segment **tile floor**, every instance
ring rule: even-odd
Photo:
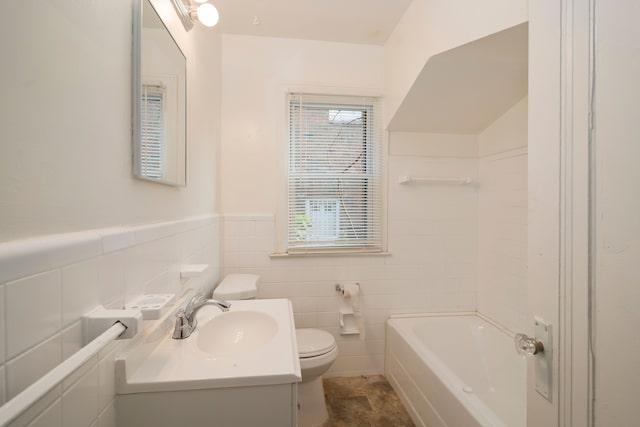
[[[340,377],[323,379],[325,398],[329,415],[329,420],[322,427],[413,427],[415,426],[399,398],[384,376],[363,376],[361,377]]]

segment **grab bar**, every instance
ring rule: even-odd
[[[96,338],[24,390],[0,407],[0,427],[4,427],[17,418],[22,414],[31,406],[60,383],[67,377],[105,347],[112,341],[124,333],[127,328],[125,325],[118,321],[103,333]]]

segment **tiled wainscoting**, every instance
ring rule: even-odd
[[[138,295],[146,293],[180,293],[194,287],[209,287],[218,280],[219,264],[220,220],[215,216],[204,216],[175,221],[96,230],[0,243],[0,396],[0,403],[6,402],[83,346],[81,316],[99,305],[111,308],[122,308],[126,302]],[[115,427],[113,361],[119,346],[127,341],[117,341],[110,345],[73,374],[11,425],[42,426]],[[201,278],[189,280],[180,279],[179,267],[184,264],[210,264],[209,268]]]
[[[265,298],[290,298],[293,303],[296,327],[320,327],[334,334],[339,347],[339,356],[327,376],[352,376],[382,373],[384,365],[384,323],[390,314],[465,311],[479,311],[507,327],[516,330],[523,320],[519,308],[526,302],[527,163],[526,148],[482,158],[441,158],[410,156],[390,156],[388,171],[388,255],[352,256],[275,257],[271,255],[276,246],[276,221],[274,215],[227,215],[224,219],[224,274],[243,272],[258,274],[262,278],[258,296]],[[366,337],[340,334],[339,311],[342,296],[335,291],[335,283],[359,282],[361,290],[360,301],[365,321]],[[398,184],[397,177],[406,174],[446,178],[473,178],[474,184],[460,185],[422,183]]]
[[[405,313],[449,311],[475,311],[476,304],[477,188],[472,186],[414,185],[397,184],[395,177],[409,173],[448,177],[469,176],[477,179],[477,159],[438,159],[392,156],[389,161],[388,246],[390,255],[317,257],[272,257],[276,237],[274,215],[227,215],[224,219],[224,274],[245,272],[261,275],[260,298],[289,298],[293,304],[296,327],[321,327],[334,335],[339,347],[339,356],[326,375],[333,376],[356,376],[362,374],[379,374],[383,372],[385,337],[384,323],[391,313]],[[341,295],[335,291],[335,283],[359,282],[361,288],[360,303],[363,312],[366,332],[364,340],[358,335],[340,335],[339,312]]]

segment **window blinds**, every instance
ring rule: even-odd
[[[289,160],[288,193],[288,252],[308,252],[340,250],[349,251],[382,251],[382,119],[380,103],[377,98],[297,94],[289,94]]]
[[[140,159],[140,174],[145,177],[158,179],[162,178],[163,164],[164,116],[164,88],[157,85],[143,85],[142,91],[141,116],[141,136]]]

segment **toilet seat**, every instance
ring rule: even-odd
[[[302,329],[296,329],[296,335],[298,351],[298,354],[301,359],[319,356],[330,352],[337,346],[334,337],[329,333],[323,330],[308,328],[304,328]]]

